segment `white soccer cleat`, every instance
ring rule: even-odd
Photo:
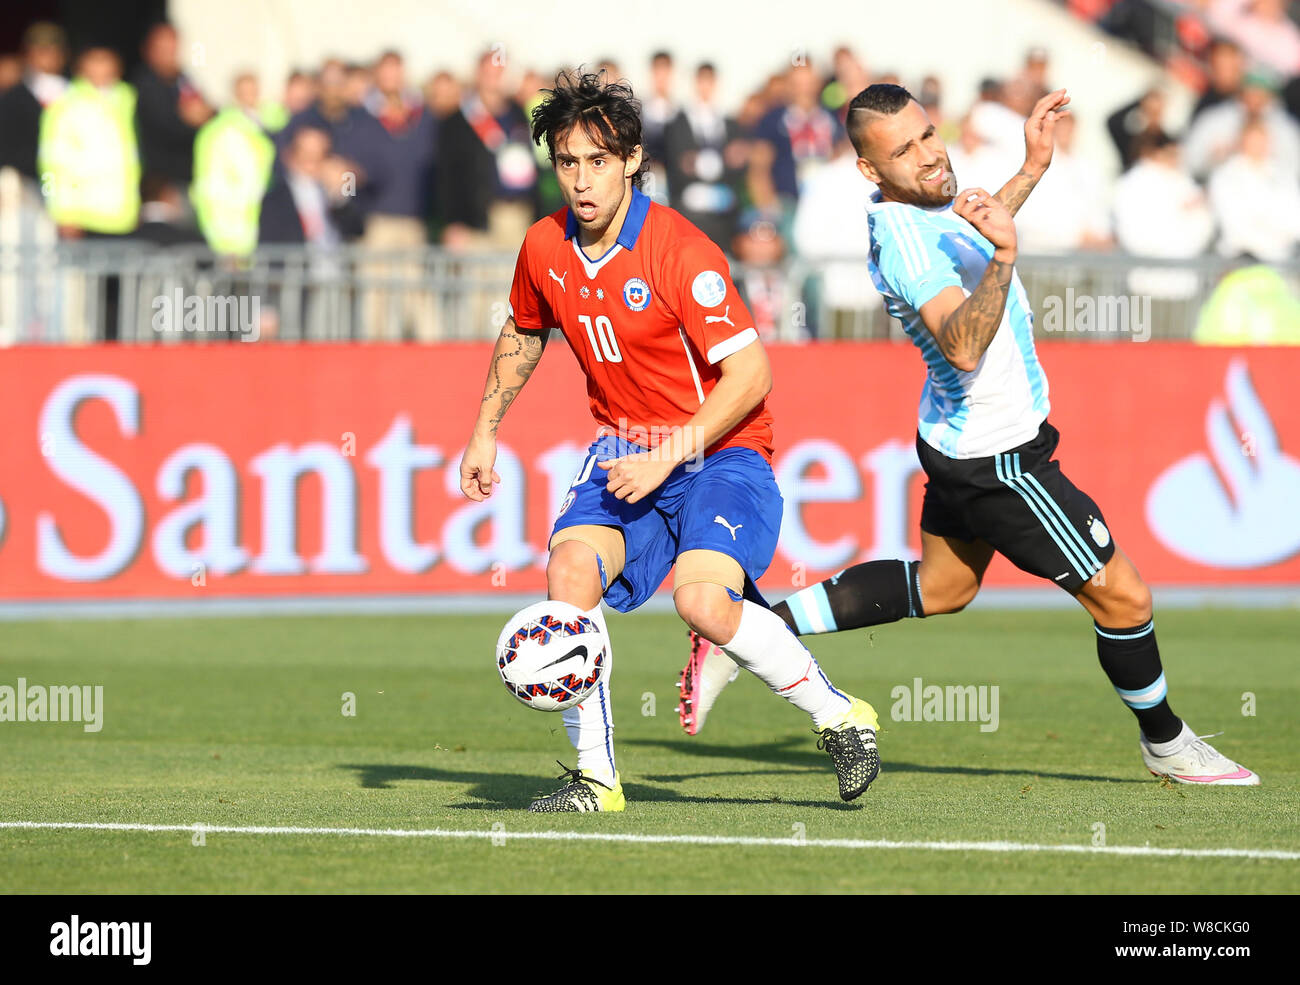
[[[723,689],[738,676],[740,668],[723,650],[690,630],[691,654],[678,682],[680,703],[678,707],[680,724],[688,734],[695,735],[701,729],[714,702]]]
[[[1258,775],[1224,756],[1203,740],[1211,736],[1199,737],[1184,723],[1182,732],[1177,739],[1180,744],[1174,751],[1162,756],[1152,750],[1145,737],[1140,734],[1140,747],[1144,763],[1152,774],[1183,783],[1225,785],[1259,785],[1260,779]]]

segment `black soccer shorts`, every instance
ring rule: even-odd
[[[923,531],[936,536],[985,541],[1022,570],[1052,582],[1074,595],[1113,557],[1115,545],[1098,505],[1063,474],[1057,461],[1051,459],[1061,436],[1051,424],[1044,421],[1034,439],[995,456],[972,459],[951,459],[917,437],[917,453],[927,477],[920,524]]]

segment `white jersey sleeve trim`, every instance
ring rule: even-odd
[[[751,327],[713,346],[708,352],[706,358],[710,365],[714,365],[731,355],[758,340],[758,334],[755,328]]]
[[[679,325],[679,335],[682,341],[684,350],[699,401],[702,406],[705,400],[705,395],[702,388],[702,382],[692,356],[686,334],[684,328]]]

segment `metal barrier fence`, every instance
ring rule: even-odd
[[[163,247],[138,241],[97,240],[0,246],[0,343],[82,343],[107,339],[128,342],[181,342],[244,339],[480,340],[493,338],[504,321],[515,256],[450,252],[434,247],[404,252],[377,252],[348,247],[326,252],[303,247],[267,247],[242,263],[218,257],[203,247]],[[1237,265],[1214,256],[1172,261],[1111,254],[1078,254],[1059,256],[1023,256],[1016,264],[1042,336],[1104,342],[1127,338],[1190,338],[1203,306],[1222,276]],[[901,326],[885,312],[861,258],[830,261],[791,260],[777,267],[733,266],[732,274],[765,338],[778,340],[902,338]],[[1300,263],[1273,266],[1295,297],[1300,298]]]

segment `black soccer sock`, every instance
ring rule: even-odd
[[[924,617],[918,579],[919,563],[896,560],[878,560],[855,565],[828,580],[797,592],[772,608],[797,635],[819,634],[860,628],[892,622],[909,616]]]
[[[1183,723],[1173,712],[1167,701],[1167,689],[1152,620],[1145,624],[1129,628],[1106,628],[1095,624],[1098,656],[1101,665],[1120,697],[1136,716],[1141,730],[1150,743],[1166,742],[1176,738],[1181,731]]]

